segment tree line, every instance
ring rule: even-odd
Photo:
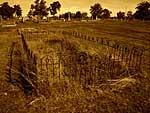
[[[44,0],[35,0],[33,4],[31,4],[30,9],[27,15],[30,18],[39,17],[37,18],[43,19],[43,18],[48,16],[49,14],[53,15],[53,18],[56,15],[61,8],[61,4],[59,1],[55,1],[55,2],[49,4],[49,6],[46,5],[46,1]],[[117,12],[116,18],[120,20],[128,19],[129,20],[135,19],[146,20],[150,20],[150,2],[145,1],[138,4],[136,8],[136,12],[134,14],[132,11],[128,11],[126,15],[124,11],[123,13],[122,11]],[[0,5],[0,14],[2,17],[4,19],[16,17],[21,17],[22,15],[22,10],[20,6],[21,5],[15,5],[12,7],[7,3],[9,2],[5,2],[1,4]],[[90,7],[91,18],[94,20],[99,19],[106,19],[111,17],[112,11],[111,11],[108,9],[102,7],[100,3],[96,3]],[[59,15],[59,18],[63,18],[67,20],[74,19],[80,20],[84,19],[88,19],[88,13],[86,12],[77,11],[76,13],[68,12]]]

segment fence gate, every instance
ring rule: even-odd
[[[43,56],[40,60],[40,73],[39,73],[42,77],[44,79],[46,78],[47,79],[49,83],[53,83],[55,80],[59,80],[60,78],[61,69],[60,65],[60,61],[58,57],[55,52],[52,52],[47,55]]]

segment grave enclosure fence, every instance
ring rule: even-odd
[[[78,53],[71,55],[65,54],[61,52],[52,51],[47,54],[40,59],[39,68],[39,74],[42,76],[47,76],[49,83],[53,83],[55,81],[65,80],[78,82],[84,86],[92,85],[96,85],[102,82],[106,82],[110,79],[115,79],[119,78],[120,74],[122,74],[124,70],[122,69],[126,68],[138,71],[142,70],[141,69],[141,66],[143,59],[144,48],[135,46],[131,47],[130,48],[126,46],[121,44],[117,41],[110,40],[106,38],[96,38],[85,35],[82,34],[77,32],[55,31],[46,31],[42,34],[48,35],[53,34],[58,34],[72,36],[75,38],[91,41],[104,46],[111,51],[108,55],[99,57],[97,56],[92,56],[85,53]],[[39,40],[47,42],[49,41],[49,38],[41,36],[42,32],[31,32],[25,34],[27,40],[31,41],[34,40]],[[70,46],[69,43],[64,43],[60,45],[64,47],[61,48],[67,48]]]
[[[27,40],[42,40],[47,41],[50,39],[46,36],[53,34],[57,34],[69,37],[70,38],[75,38],[85,40],[96,43],[96,44],[104,46],[109,50],[109,53],[105,56],[111,57],[109,58],[116,60],[114,61],[124,62],[122,63],[128,67],[133,68],[137,70],[141,70],[141,66],[144,60],[144,56],[145,48],[141,46],[130,45],[130,46],[124,43],[124,42],[113,40],[103,37],[94,37],[74,31],[68,32],[70,31],[59,30],[61,31],[50,31],[32,32],[28,32],[22,33],[26,35]]]
[[[56,81],[65,81],[78,83],[83,86],[87,86],[98,85],[101,83],[106,82],[110,79],[117,79],[123,73],[122,70],[127,68],[134,70],[141,71],[142,69],[141,65],[143,64],[143,57],[145,50],[143,47],[133,46],[129,47],[117,41],[111,40],[107,38],[93,37],[74,31],[70,32],[64,31],[45,31],[39,32],[21,32],[21,44],[13,43],[10,49],[8,67],[9,67],[7,72],[10,82],[19,84],[19,86],[29,93],[35,90],[36,93],[38,93],[37,82],[38,76],[42,76],[47,79],[49,86]],[[75,52],[75,54],[68,54],[61,52],[52,51],[45,55],[41,58],[39,59],[33,52],[28,46],[28,41],[39,40],[44,42],[48,42],[49,38],[45,36],[51,35],[52,34],[57,35],[61,35],[71,38],[84,40],[92,42],[106,47],[110,52],[104,56],[90,55],[84,52]],[[66,48],[71,47],[71,43],[61,43],[62,49]],[[37,62],[38,58],[41,62]]]

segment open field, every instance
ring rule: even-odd
[[[137,21],[133,22],[116,21],[108,20],[100,20],[102,21],[78,22],[61,22],[37,23],[27,22],[18,24],[16,27],[8,28],[0,28],[0,54],[0,107],[0,113],[77,113],[149,113],[150,98],[150,74],[149,70],[150,56],[150,23]],[[10,60],[10,51],[13,42],[19,43],[21,45],[25,46],[26,50],[22,52],[22,48],[17,47],[16,51],[20,51],[19,55],[21,56],[23,65],[26,65],[26,63],[30,63],[30,59],[36,59],[36,63],[37,71],[36,75],[38,79],[36,85],[32,84],[38,92],[26,95],[22,88],[20,88],[7,81],[7,67]],[[140,66],[133,64],[136,60],[135,56],[131,58],[134,62],[131,64],[123,59],[128,59],[128,55],[121,53],[114,49],[98,42],[77,38],[73,35],[59,33],[63,31],[80,33],[94,38],[111,40],[109,42],[116,42],[128,48],[136,47],[140,47],[144,48],[144,52],[142,56],[142,63]],[[25,29],[26,32],[21,31],[28,47],[22,44],[21,35],[17,35],[17,29],[21,29],[23,28],[33,28],[31,29]],[[41,63],[43,58],[48,58],[46,62],[51,62],[49,60],[53,59],[53,64],[48,65]],[[17,68],[23,66],[17,64],[19,60],[13,56],[13,62]],[[132,64],[133,67],[138,68],[138,69],[133,70],[128,67]],[[27,69],[33,69],[36,67],[31,67],[27,64]],[[32,57],[26,58],[26,54]],[[47,30],[51,32],[44,34]],[[14,56],[18,56],[17,52]],[[26,76],[25,72],[22,76]],[[88,57],[87,60],[83,58]],[[111,53],[115,52],[115,55]],[[96,57],[99,60],[95,60]],[[90,60],[90,63],[86,63]],[[49,68],[45,67],[49,65]],[[34,70],[28,70],[32,72]],[[29,83],[32,82],[33,78]],[[36,58],[33,56],[36,55]]]
[[[147,64],[147,62],[149,66],[150,59],[149,58],[150,52],[149,54],[150,46],[150,26],[149,28],[150,23],[148,22],[135,21],[133,22],[126,22],[107,20],[103,20],[99,21],[83,22],[56,22],[58,23],[52,22],[48,24],[42,23],[39,25],[38,26],[35,24],[34,28],[51,31],[61,31],[74,32],[81,33],[82,35],[86,35],[88,38],[88,36],[92,38],[97,38],[101,39],[101,38],[112,41],[116,42],[121,45],[131,48],[135,46],[145,47],[144,48],[144,56],[145,64]],[[85,48],[81,48],[89,52],[100,53],[101,55],[103,49],[101,49],[101,45],[98,43],[94,43],[91,41],[82,40],[78,39],[74,39],[72,38],[73,36],[69,35],[71,36],[66,36],[68,39],[73,40],[76,42],[81,43],[78,45],[83,45],[81,46]],[[56,33],[57,34],[53,37],[65,37],[60,34]],[[28,23],[27,25],[31,27],[30,23],[29,25]],[[147,71],[150,69],[146,69]],[[89,50],[86,49],[88,48]]]
[[[124,22],[108,20],[101,20],[103,21],[89,22],[72,22],[60,23],[62,22],[54,23],[50,23],[46,28],[51,29],[63,30],[72,31],[70,30],[81,32],[81,33],[90,35],[90,36],[106,38],[117,40],[121,40],[126,41],[129,43],[138,43],[140,42],[146,45],[150,45],[148,43],[149,40],[150,42],[149,36],[150,38],[150,29],[149,25],[150,23],[148,22],[142,23],[144,22]],[[43,26],[45,31],[45,26],[46,25],[41,25],[40,27],[42,30]]]

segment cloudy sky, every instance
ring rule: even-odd
[[[136,8],[137,4],[143,1],[144,1],[146,0],[46,0],[48,6],[51,3],[55,1],[59,1],[60,2],[62,6],[60,12],[58,13],[69,12],[67,11],[75,12],[79,10],[83,12],[87,12],[89,13],[90,6],[96,3],[100,3],[101,4],[103,8],[107,8],[111,10],[113,12],[112,15],[114,16],[119,11],[126,11],[130,10],[134,12],[135,10],[135,6]],[[34,4],[34,0],[0,0],[0,3],[7,2],[5,1],[9,2],[10,5],[19,4],[20,4],[22,9],[23,9],[23,15],[25,16],[28,12],[30,8],[30,6],[33,2]],[[147,0],[145,1],[150,1],[150,0]]]

